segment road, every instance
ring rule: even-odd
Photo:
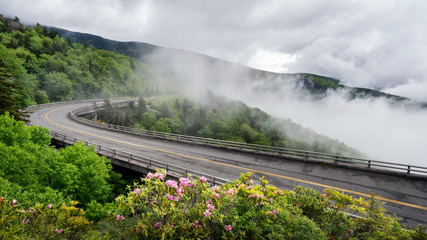
[[[296,185],[313,188],[319,191],[333,187],[350,195],[367,198],[372,191],[385,203],[384,207],[391,213],[401,218],[403,223],[410,226],[422,225],[427,226],[427,181],[363,171],[328,166],[254,154],[226,150],[145,137],[138,136],[96,128],[82,124],[70,119],[67,115],[71,110],[87,104],[74,103],[66,105],[48,107],[34,111],[30,117],[31,124],[45,127],[53,131],[66,134],[79,139],[158,160],[222,178],[233,180],[237,179],[242,172],[254,171],[253,178],[256,179],[265,176],[269,183],[281,189],[291,189]]]

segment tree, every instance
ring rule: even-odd
[[[109,174],[111,167],[109,160],[104,157],[100,157],[93,151],[93,147],[87,147],[81,142],[77,142],[74,146],[60,149],[61,158],[52,167],[52,169],[57,170],[62,174],[55,174],[55,176],[53,187],[60,190],[65,194],[70,194],[75,199],[84,204],[88,203],[92,200],[95,200],[99,202],[105,202],[106,200],[110,200],[112,188],[108,183]]]
[[[168,125],[164,122],[164,119],[159,119],[151,128],[152,131],[156,131],[161,132],[170,133],[172,132]]]
[[[45,79],[43,82],[43,88],[46,92],[48,95],[50,100],[53,101],[68,101],[72,99],[73,92],[72,91],[72,84],[65,73],[59,72],[50,72],[52,73],[48,73],[45,77]]]
[[[18,120],[26,120],[26,115],[20,111],[20,107],[18,104],[22,97],[20,94],[20,86],[16,84],[9,81],[8,79],[12,76],[7,70],[3,61],[4,60],[0,60],[0,113],[1,115],[8,112]]]
[[[141,124],[145,129],[149,129],[155,124],[157,120],[156,115],[153,111],[149,111],[144,113],[141,118]]]
[[[144,98],[145,97],[139,97],[138,102],[138,103],[135,107],[136,112],[139,119],[147,110],[146,102]]]

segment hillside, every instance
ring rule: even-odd
[[[207,92],[202,98],[191,98],[185,95],[170,95],[156,98],[147,102],[140,98],[138,105],[125,109],[114,108],[109,102],[105,102],[107,109],[96,111],[96,118],[107,123],[156,131],[224,140],[261,145],[289,148],[315,152],[319,152],[356,157],[365,157],[362,153],[345,145],[337,140],[318,134],[312,130],[303,127],[289,120],[275,118],[258,108],[252,108],[239,101],[233,101],[221,96],[216,96]],[[95,113],[84,116],[89,119],[94,119]]]
[[[124,55],[71,42],[59,36],[58,32],[37,25],[33,28],[24,26],[18,22],[0,16],[0,54],[2,73],[6,74],[8,79],[19,85],[21,97],[19,102],[21,107],[48,102],[84,99],[157,94],[172,92],[177,88],[177,84],[171,76],[154,67]],[[169,84],[163,84],[162,80],[167,80]]]
[[[170,73],[177,78],[185,77],[176,72],[173,65],[178,62],[202,63],[208,67],[213,66],[216,70],[225,69],[232,72],[244,72],[248,75],[246,81],[255,81],[258,79],[279,79],[286,82],[296,79],[297,84],[310,93],[318,97],[322,97],[329,90],[348,90],[348,99],[376,97],[383,97],[392,99],[397,101],[408,100],[407,98],[389,94],[372,89],[343,86],[338,79],[307,73],[276,73],[259,70],[214,58],[201,54],[194,53],[181,50],[162,47],[151,44],[139,42],[122,42],[103,38],[95,35],[70,31],[53,27],[49,28],[57,32],[63,37],[72,42],[83,44],[87,44],[98,49],[102,49],[115,52],[139,59],[143,62],[149,64],[157,63],[162,70]],[[158,55],[159,51],[162,55]],[[155,55],[154,59],[151,57]]]

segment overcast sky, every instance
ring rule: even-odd
[[[25,23],[37,23],[99,35],[106,38],[124,41],[138,41],[193,51],[256,68],[278,72],[309,72],[334,77],[351,86],[380,88],[388,92],[405,96],[422,101],[427,101],[427,1],[421,0],[345,0],[280,0],[276,1],[222,0],[209,1],[193,0],[174,1],[162,0],[151,1],[135,0],[37,0],[0,0],[0,11],[4,15],[13,17],[17,16]]]

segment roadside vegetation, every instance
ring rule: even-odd
[[[35,126],[27,126],[21,121],[16,121],[7,114],[0,116],[0,239],[28,239],[32,238],[55,239],[253,239],[425,239],[426,233],[420,225],[417,229],[409,229],[399,224],[397,218],[388,215],[373,195],[367,200],[354,198],[329,188],[322,194],[310,189],[297,186],[291,191],[283,191],[269,185],[262,177],[258,186],[254,184],[250,173],[242,174],[239,180],[220,186],[210,186],[205,177],[175,179],[168,177],[166,172],[160,169],[131,184],[125,189],[116,189],[121,178],[111,171],[111,164],[108,159],[99,156],[81,142],[58,151],[49,146],[50,136],[47,129]],[[363,216],[356,219],[343,211],[349,212]]]

